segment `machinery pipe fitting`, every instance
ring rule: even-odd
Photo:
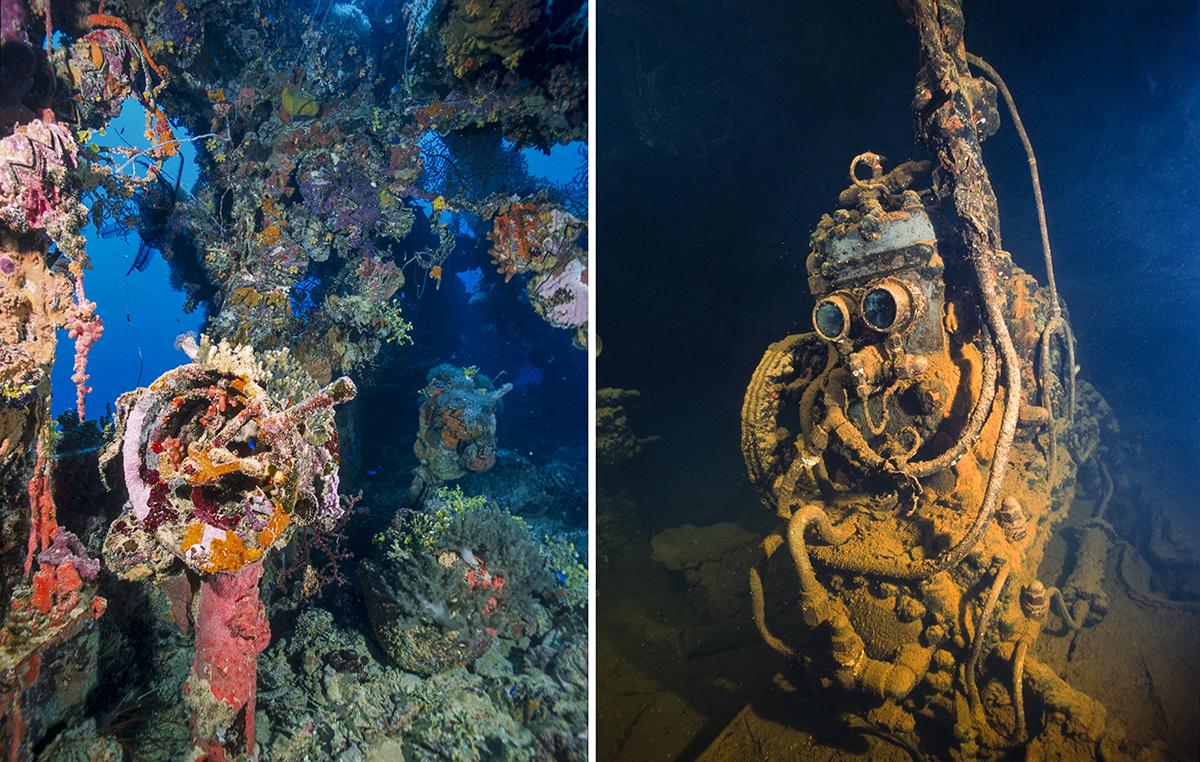
[[[1010,543],[1016,543],[1026,538],[1028,531],[1028,521],[1025,513],[1019,501],[1015,496],[1009,495],[1003,499],[997,513],[997,522],[1003,531],[1005,536]]]
[[[1043,620],[1048,608],[1049,598],[1046,588],[1040,581],[1035,579],[1027,585],[1022,588],[1020,598],[1021,609],[1026,618],[1035,621]]]
[[[787,540],[801,589],[802,596],[812,602],[828,601],[829,597],[825,589],[817,579],[807,549],[805,534],[810,526],[815,528],[822,542],[832,545],[839,545],[847,539],[854,529],[847,526],[834,527],[827,514],[819,506],[804,503],[793,512],[787,531]]]
[[[933,649],[909,643],[901,647],[893,662],[871,659],[866,653],[864,642],[853,626],[844,603],[831,597],[817,578],[808,553],[805,534],[809,527],[814,527],[822,541],[834,545],[842,544],[852,532],[849,527],[835,527],[822,509],[814,504],[803,504],[793,512],[787,531],[787,540],[800,584],[801,606],[806,624],[813,629],[827,623],[830,631],[831,656],[836,666],[834,678],[846,690],[861,689],[879,698],[899,700],[908,695],[927,671],[932,657]]]

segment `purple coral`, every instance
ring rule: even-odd
[[[331,178],[323,168],[303,173],[299,180],[301,193],[307,207],[315,213],[323,216],[334,215],[337,227],[348,230],[351,245],[358,245],[379,220],[381,214],[377,189],[363,172],[355,169],[337,173]]]
[[[243,503],[244,514],[248,525],[255,531],[260,531],[266,527],[273,510],[273,504],[262,494],[254,494]]]
[[[327,201],[333,184],[320,168],[314,170],[301,173],[298,179],[301,195],[307,207],[314,212],[320,214],[327,211]]]
[[[342,227],[357,226],[360,234],[369,230],[378,221],[380,214],[378,192],[366,175],[356,170],[343,175],[339,189],[337,225]]]
[[[182,0],[163,0],[160,12],[164,39],[172,43],[181,67],[186,68],[191,64],[203,43],[203,25],[191,18],[189,8]]]
[[[9,41],[28,42],[27,26],[29,19],[27,4],[21,0],[0,0],[0,40]]]
[[[100,561],[89,557],[86,549],[76,535],[60,526],[57,526],[51,545],[40,553],[37,558],[40,564],[58,566],[70,561],[82,579],[89,581],[95,579],[100,569]]]
[[[58,219],[66,210],[73,210],[78,202],[71,202],[61,194],[59,186],[65,181],[67,170],[77,166],[77,148],[70,131],[59,124],[35,120],[0,141],[0,218],[19,230],[43,230],[54,233]]]

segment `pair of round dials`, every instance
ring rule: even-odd
[[[828,341],[840,341],[848,336],[851,326],[851,317],[855,310],[870,329],[882,333],[894,333],[905,329],[910,323],[913,310],[913,299],[907,287],[899,279],[888,278],[868,289],[857,302],[849,291],[838,291],[818,300],[813,310],[813,325],[819,336]]]

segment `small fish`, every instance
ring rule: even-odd
[[[370,476],[374,476],[378,473],[376,469],[371,469],[367,471],[367,475]]]

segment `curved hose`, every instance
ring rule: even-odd
[[[807,549],[806,531],[813,526],[822,542],[839,545],[851,535],[852,527],[834,527],[825,512],[817,505],[803,504],[794,512],[787,530],[787,540],[801,589],[801,604],[806,623],[813,627],[826,623],[830,631],[831,655],[836,666],[834,677],[846,689],[861,689],[880,698],[900,701],[913,690],[928,667],[932,654],[932,648],[922,648],[913,644],[902,646],[893,661],[881,661],[867,656],[864,643],[854,627],[844,603],[831,597],[817,579]]]
[[[1137,548],[1127,541],[1122,541],[1122,548],[1117,567],[1119,577],[1129,597],[1136,602],[1145,606],[1193,611],[1200,611],[1200,600],[1176,600],[1142,590],[1135,586],[1130,579],[1126,567],[1126,560],[1128,552]]]
[[[975,678],[976,668],[981,654],[984,637],[993,615],[1001,593],[1009,575],[1009,565],[1005,562],[994,578],[975,630],[972,646],[965,677],[968,696],[973,711],[982,719],[981,703]]]
[[[1069,609],[1063,593],[1058,587],[1050,587],[1046,590],[1054,607],[1069,630],[1077,632],[1082,629],[1089,613],[1090,605],[1086,600],[1078,600],[1074,613]]]
[[[858,559],[840,559],[824,550],[816,557],[823,562],[859,573],[872,573],[899,579],[922,579],[955,566],[967,556],[982,537],[995,513],[1001,490],[1018,421],[1021,395],[1020,361],[997,301],[995,276],[990,257],[982,258],[972,258],[984,308],[985,324],[995,338],[1003,361],[1005,396],[1000,428],[992,458],[984,495],[971,525],[960,540],[937,556],[907,567],[888,561],[881,562]],[[826,389],[826,414],[825,427],[869,469],[886,472],[889,466],[869,445],[861,433],[845,415],[843,407],[848,397],[842,376],[834,371]],[[837,399],[836,392],[840,392],[841,399]]]
[[[815,420],[815,408],[817,396],[824,388],[830,375],[836,367],[838,356],[831,346],[826,357],[826,365],[812,383],[805,388],[801,395],[799,409],[801,431],[805,439],[820,449],[824,448],[826,442],[827,432],[821,429],[817,440],[819,425]]]
[[[980,397],[976,401],[962,435],[951,448],[936,457],[926,461],[910,462],[898,466],[897,470],[912,477],[921,478],[940,472],[954,466],[978,440],[991,412],[997,389],[996,384],[998,374],[995,348],[985,327],[982,331],[981,340],[983,363]]]
[[[995,302],[994,275],[985,263],[977,262],[976,272],[984,286],[984,303],[1004,360],[1005,395],[1002,419],[983,498],[970,527],[957,542],[937,556],[912,564],[890,559],[878,560],[839,556],[829,548],[814,548],[813,556],[822,563],[849,571],[907,580],[923,579],[955,566],[965,558],[980,540],[993,517],[998,502],[1016,428],[1020,404],[1020,366],[1006,326]],[[833,432],[844,442],[862,437],[844,415],[834,416],[835,408],[831,406],[829,413]],[[860,453],[853,442],[851,448]],[[867,454],[874,455],[868,448]]]
[[[786,532],[786,538],[800,587],[800,604],[805,624],[812,629],[827,625],[831,646],[831,655],[835,664],[834,677],[844,689],[861,689],[879,698],[899,700],[911,692],[927,669],[932,655],[932,649],[910,644],[902,647],[893,661],[880,661],[867,656],[863,640],[858,634],[843,603],[831,597],[817,578],[807,548],[806,533],[811,526],[823,542],[837,544],[844,542],[854,530],[850,527],[835,527],[820,506],[802,502],[792,514]],[[784,656],[795,657],[797,652],[770,632],[765,620],[765,600],[760,569],[756,565],[749,573],[753,614],[759,633],[771,648]],[[763,541],[764,565],[782,543],[783,538],[777,533]]]
[[[870,396],[860,397],[863,413],[863,417],[869,431],[876,436],[883,435],[890,417],[888,405],[900,382],[895,382],[887,387],[880,396],[880,419],[878,424],[873,423],[869,405]]]
[[[996,280],[997,254],[1000,239],[995,199],[979,147],[979,135],[973,127],[972,110],[956,61],[939,21],[937,4],[930,0],[913,0],[909,13],[918,33],[920,63],[916,109],[920,136],[933,152],[949,179],[938,194],[950,201],[957,216],[959,235],[975,276],[985,324],[992,333],[1001,355],[1005,396],[1003,412],[984,497],[969,529],[955,545],[936,557],[905,571],[904,578],[922,578],[956,565],[977,545],[994,514],[1007,468],[1022,398],[1020,361],[1002,313]]]
[[[807,550],[805,534],[809,527],[815,527],[822,542],[832,545],[838,545],[845,541],[853,531],[853,527],[835,528],[826,513],[820,507],[810,504],[803,504],[793,513],[787,529],[787,540],[801,589],[802,594],[817,601],[828,600],[828,594],[817,579]]]
[[[1048,479],[1053,485],[1055,468],[1057,460],[1057,434],[1054,427],[1054,416],[1052,392],[1050,386],[1051,371],[1050,356],[1050,340],[1055,335],[1061,333],[1066,347],[1066,355],[1068,387],[1067,417],[1069,430],[1074,426],[1075,393],[1074,372],[1075,365],[1074,338],[1070,326],[1060,314],[1048,320],[1039,338],[1039,401],[1047,411],[1049,433],[1048,460],[1050,469]]]
[[[971,526],[959,541],[936,558],[919,566],[920,576],[924,577],[955,566],[965,558],[980,540],[994,515],[1005,475],[1018,421],[1021,396],[1020,361],[996,299],[995,273],[990,262],[980,258],[973,258],[987,321],[998,343],[1003,361],[1005,396],[1001,422],[983,499]]]
[[[766,644],[778,653],[789,658],[795,657],[797,652],[772,633],[767,626],[765,608],[765,596],[761,577],[760,566],[764,566],[783,543],[783,537],[779,534],[774,534],[767,537],[761,545],[765,555],[759,563],[749,569],[749,582],[751,597],[753,619],[760,635]]]
[[[1018,643],[1014,652],[1013,665],[1013,693],[1016,724],[1016,737],[1022,742],[1026,741],[1027,731],[1023,697],[1024,665],[1026,655],[1031,642],[1035,635],[1031,637],[1023,637]]]
[[[852,457],[864,468],[871,471],[886,471],[887,463],[870,445],[857,427],[847,416],[845,410],[849,403],[848,382],[849,372],[839,367],[830,373],[824,388],[825,417],[820,426],[851,452]]]
[[[1047,275],[1047,284],[1052,296],[1051,308],[1053,317],[1058,317],[1062,314],[1058,299],[1050,244],[1043,199],[1036,159],[1031,143],[1021,120],[1011,93],[997,71],[982,58],[967,51],[966,56],[968,63],[982,71],[1002,95],[1017,133],[1025,151],[1030,172]]]
[[[1041,186],[1036,157],[1010,91],[996,70],[980,57],[968,52],[966,56],[968,63],[981,71],[1001,93],[1027,157],[1035,201],[1047,278],[1047,286],[1051,295],[1051,317],[1041,334],[1043,365],[1043,376],[1048,373],[1049,341],[1054,334],[1061,331],[1067,351],[1068,427],[1073,426],[1076,397],[1075,380],[1075,350],[1073,333],[1063,317],[1057,290]],[[1051,468],[1053,469],[1053,454],[1055,450],[1052,411],[1050,407],[1047,379],[1043,377],[1041,400],[1042,405],[1051,411]]]

